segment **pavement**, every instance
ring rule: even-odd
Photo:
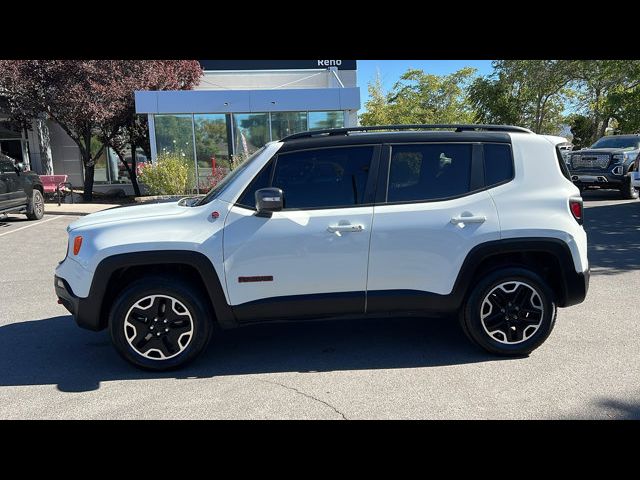
[[[183,370],[158,374],[136,370],[117,355],[106,332],[92,332],[79,329],[63,307],[57,304],[53,288],[53,268],[65,255],[66,225],[77,217],[48,214],[41,222],[28,222],[15,215],[0,221],[0,292],[0,418],[51,419],[186,419],[549,419],[640,419],[640,312],[640,201],[620,201],[614,192],[586,192],[585,200],[590,262],[593,270],[589,295],[583,304],[559,311],[557,325],[548,340],[527,358],[505,359],[490,356],[469,343],[453,318],[331,321],[265,325],[220,332],[198,360]]]
[[[62,203],[59,205],[56,203],[45,203],[45,213],[53,215],[68,215],[81,216],[112,208],[121,206],[121,204],[113,203],[109,204],[97,203]]]

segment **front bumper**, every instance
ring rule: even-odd
[[[566,293],[565,300],[561,307],[567,307],[581,303],[585,300],[589,288],[590,276],[590,269],[588,269],[584,272],[580,273],[574,271],[571,273],[565,276],[565,291]]]
[[[618,188],[622,186],[625,176],[623,175],[624,169],[620,168],[620,174],[614,173],[610,171],[594,170],[574,170],[570,172],[572,181],[576,184],[592,186],[605,186]]]
[[[60,277],[54,275],[54,285],[55,291],[60,303],[70,312],[79,326],[86,329],[97,331],[103,328],[100,324],[99,320],[100,318],[99,311],[96,307],[97,302],[93,301],[89,298],[81,298],[75,295],[67,281]]]

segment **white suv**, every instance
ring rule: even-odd
[[[541,345],[553,329],[557,308],[583,302],[588,288],[589,271],[582,199],[553,140],[518,127],[482,125],[417,126],[358,127],[300,133],[266,145],[235,170],[205,197],[184,199],[179,202],[112,209],[84,217],[69,226],[68,255],[56,268],[55,289],[60,302],[71,312],[80,326],[94,330],[109,328],[117,350],[131,363],[144,368],[159,370],[180,366],[196,357],[208,343],[214,322],[225,329],[257,322],[359,316],[437,315],[458,313],[463,329],[472,341],[494,354],[525,355]]]

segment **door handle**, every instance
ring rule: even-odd
[[[461,216],[451,217],[451,223],[456,225],[470,223],[483,223],[487,220],[486,216],[467,216],[463,217]]]
[[[350,232],[361,232],[365,229],[363,225],[332,225],[327,227],[327,231],[331,233]]]

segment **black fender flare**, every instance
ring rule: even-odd
[[[452,303],[458,306],[462,305],[480,264],[492,256],[498,256],[502,254],[542,252],[550,254],[557,259],[561,272],[561,282],[562,290],[559,294],[559,306],[564,307],[579,303],[584,299],[588,285],[589,275],[588,271],[583,273],[576,272],[572,254],[567,243],[560,239],[548,237],[522,237],[485,242],[474,247],[468,254],[463,263],[451,293]]]
[[[194,268],[198,273],[207,292],[217,320],[221,328],[231,328],[237,325],[233,311],[228,304],[218,275],[214,266],[207,256],[199,252],[186,250],[155,250],[118,254],[107,257],[100,261],[95,270],[88,297],[79,299],[80,305],[76,320],[81,326],[94,330],[106,329],[108,313],[105,314],[104,302],[108,287],[114,273],[123,268],[136,267],[148,265],[186,265]]]

